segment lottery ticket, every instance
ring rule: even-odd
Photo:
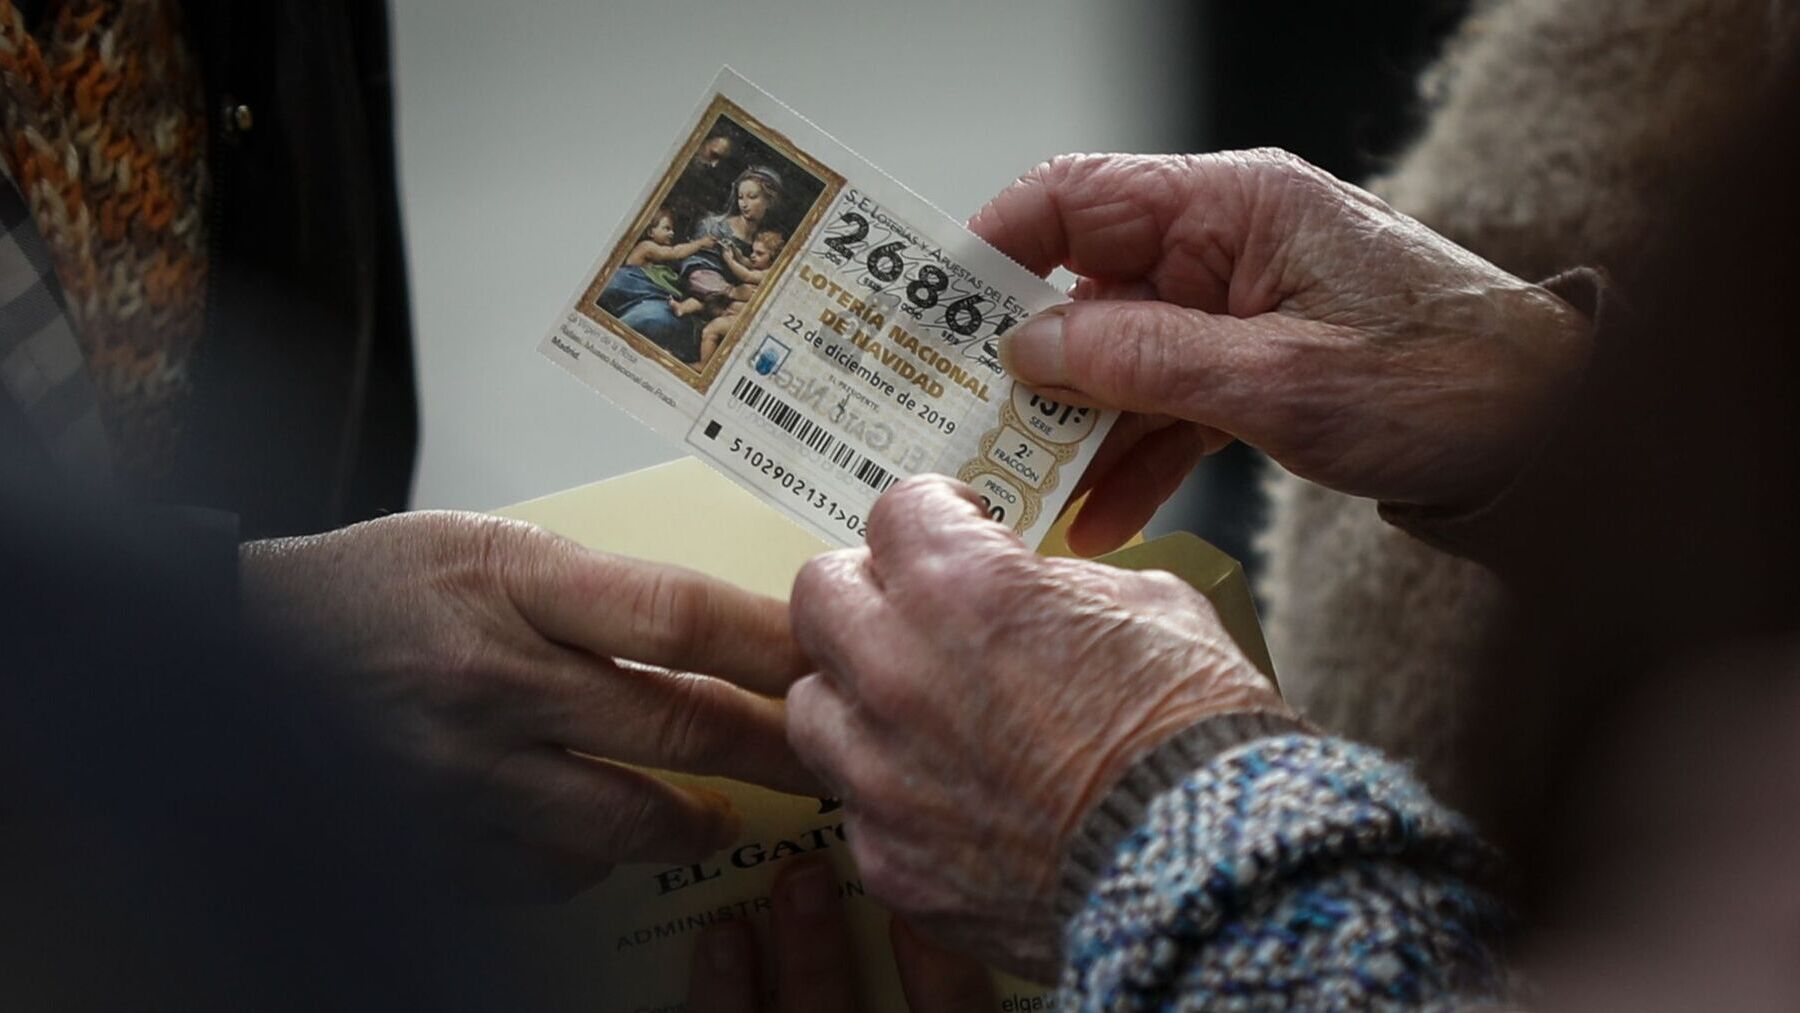
[[[1113,413],[1060,403],[1014,384],[998,362],[997,340],[1012,327],[1066,297],[728,68],[722,71],[576,294],[540,345],[543,355],[830,543],[860,545],[874,500],[904,477],[927,471],[955,476],[971,484],[993,517],[1036,546],[1048,530],[1114,419]]]

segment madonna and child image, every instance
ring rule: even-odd
[[[721,97],[713,104],[621,241],[583,297],[582,312],[703,392],[749,322],[764,293],[792,257],[795,236],[807,233],[821,212],[831,174]]]

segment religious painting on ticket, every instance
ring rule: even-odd
[[[704,394],[766,297],[800,248],[842,180],[722,95],[714,100],[587,290],[578,310]]]

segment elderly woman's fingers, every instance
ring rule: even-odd
[[[1165,416],[1127,413],[1120,416],[1101,444],[1086,470],[1078,480],[1072,493],[1072,499],[1086,493],[1117,464],[1134,451],[1138,444],[1150,434],[1173,425],[1178,421]]]
[[[1123,461],[1137,452],[1140,445],[1151,436],[1163,430],[1184,426],[1191,438],[1201,445],[1201,456],[1213,453],[1229,444],[1232,438],[1226,433],[1165,416],[1126,413],[1121,415],[1102,443],[1088,467],[1074,487],[1072,498],[1080,497],[1089,492]]]
[[[974,508],[943,479],[902,486],[893,519],[946,518],[930,507],[941,498],[952,531],[888,532],[895,565],[884,578],[885,620],[846,655],[848,668],[799,680],[788,695],[788,742],[845,803],[848,839],[869,894],[903,915],[931,918],[941,938],[1025,975],[1055,975],[1058,925],[1049,913],[1066,833],[1131,758],[1196,720],[1246,704],[1220,689],[1239,687],[1253,670],[1188,586],[1074,560],[1050,561],[1015,546],[1000,552]],[[884,529],[885,512],[871,521],[871,544]],[[1248,702],[1260,708],[1280,703],[1271,693]]]
[[[903,990],[911,1013],[985,1013],[996,1008],[996,1000],[990,970],[966,954],[943,949],[924,939],[903,920],[897,917],[890,920],[890,940]]]
[[[1049,309],[1009,332],[998,345],[1002,362],[1016,379],[1031,386],[1075,392],[1081,400],[1127,411],[1175,416],[1232,433],[1270,408],[1270,398],[1283,392],[1281,387],[1306,380],[1306,349],[1331,335],[1332,327],[1271,313],[1247,319],[1212,314],[1162,302],[1077,301]]]
[[[1228,443],[1230,438],[1192,423],[1178,423],[1149,432],[1093,482],[1092,490],[1067,535],[1069,547],[1082,556],[1092,556],[1115,549],[1144,527],[1157,510],[1178,489],[1202,457]]]
[[[1043,164],[1002,193],[971,221],[971,228],[1040,274],[1064,266],[1082,277],[1071,302],[1039,314],[1001,337],[999,356],[1016,380],[1063,400],[1197,422],[1251,443],[1292,472],[1341,492],[1427,506],[1478,503],[1504,485],[1578,375],[1591,345],[1591,322],[1563,300],[1482,260],[1362,191],[1282,151],[1259,150],[1191,156],[1068,156]]]
[[[872,569],[885,588],[895,575],[903,574],[911,565],[929,561],[936,554],[952,551],[963,555],[979,544],[1005,550],[1023,544],[1007,529],[991,521],[978,496],[966,484],[944,476],[928,474],[911,477],[883,494],[870,511],[867,541]]]
[[[790,691],[787,703],[787,731],[789,743],[801,760],[827,787],[834,796],[842,799],[845,795],[847,759],[856,754],[858,742],[866,736],[862,719],[833,682],[825,676],[816,674],[799,681]]]
[[[850,656],[862,648],[888,624],[884,622],[888,604],[870,566],[868,549],[827,552],[811,559],[799,572],[790,595],[790,612],[794,639],[818,669],[840,674],[852,668]]]
[[[1128,282],[1146,277],[1164,256],[1168,223],[1182,214],[1192,202],[1192,160],[1176,157],[1101,155],[1070,155],[1040,165],[995,197],[968,223],[971,230],[1041,276],[1063,266],[1084,277]]]

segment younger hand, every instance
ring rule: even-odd
[[[240,554],[245,620],[332,681],[402,764],[424,773],[465,810],[467,835],[498,851],[486,870],[503,891],[568,892],[603,876],[613,863],[638,860],[691,862],[734,838],[738,819],[723,795],[678,787],[607,760],[743,779],[808,794],[815,784],[785,746],[780,695],[805,665],[787,630],[786,607],[689,571],[593,552],[527,524],[463,513],[423,512],[397,515],[316,536],[248,543]]]
[[[1035,317],[1003,338],[1000,356],[1017,379],[1064,399],[1140,413],[1121,421],[1090,470],[1093,493],[1069,538],[1082,551],[1104,551],[1139,529],[1202,455],[1240,437],[1300,476],[1353,495],[1431,506],[1474,506],[1503,488],[1586,360],[1590,321],[1550,292],[1504,272],[1360,190],[1283,152],[1266,150],[1195,156],[1066,156],[1044,164],[1001,193],[969,223],[973,230],[1041,275],[1062,265],[1081,277],[1073,302]]]

